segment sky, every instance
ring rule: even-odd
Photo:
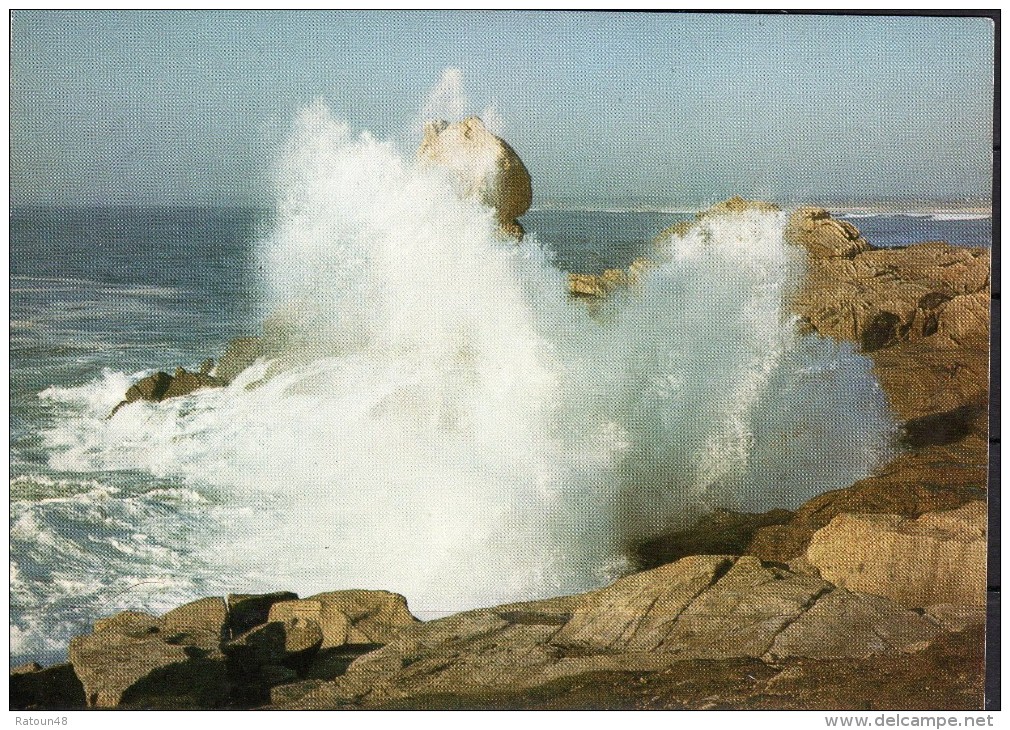
[[[272,173],[298,110],[320,98],[354,129],[393,140],[410,154],[419,139],[417,122],[438,80],[460,79],[468,103],[462,112],[487,115],[524,160],[533,178],[535,205],[703,205],[738,194],[787,204],[809,202],[937,201],[985,205],[991,189],[993,26],[984,18],[490,11],[14,11],[11,26],[11,200],[13,204],[269,205],[274,194]]]

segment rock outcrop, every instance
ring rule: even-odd
[[[827,579],[838,585],[863,592],[885,596],[906,607],[919,608],[939,604],[984,606],[986,597],[986,504],[977,500],[952,511],[929,512],[916,519],[903,518],[897,515],[842,513],[813,535],[805,557]]]
[[[443,120],[426,123],[418,153],[419,159],[443,166],[452,171],[456,177],[463,197],[473,196],[496,211],[500,228],[504,234],[521,240],[525,232],[517,219],[528,210],[532,202],[532,185],[528,171],[516,152],[507,142],[491,133],[478,117],[471,117],[451,124]]]
[[[276,603],[271,607],[268,620],[272,622],[300,618],[308,619],[321,627],[323,638],[321,648],[330,649],[349,645],[386,644],[405,627],[418,621],[409,611],[404,596],[382,591],[338,591],[320,594],[301,600],[292,600]]]
[[[657,537],[629,547],[630,556],[638,567],[654,567],[664,560],[708,552],[748,554],[782,565],[804,560],[812,537],[840,515],[887,515],[884,520],[907,520],[985,500],[988,456],[987,427],[990,262],[988,251],[930,242],[894,249],[874,249],[853,224],[834,218],[822,208],[806,207],[793,212],[784,232],[787,241],[807,250],[807,274],[792,303],[804,326],[826,337],[852,342],[873,360],[876,374],[896,415],[904,422],[903,439],[906,450],[873,475],[846,488],[816,496],[790,514],[760,515],[713,514],[687,530]],[[589,301],[593,307],[643,274],[647,266],[638,266],[635,275],[618,269],[599,275],[570,274],[569,294]],[[653,242],[660,254],[674,237],[686,235],[698,222],[717,214],[780,210],[775,205],[735,197],[665,230]],[[973,586],[984,580],[985,566],[976,560],[965,566]],[[921,524],[927,532],[935,527],[927,520]],[[946,538],[939,532],[933,537],[942,542]]]
[[[223,386],[227,383],[223,379],[204,373],[193,373],[180,367],[176,369],[175,374],[171,375],[160,371],[137,382],[127,390],[124,400],[115,406],[109,417],[113,416],[125,405],[141,400],[153,402],[159,402],[169,398],[184,396],[204,388],[214,388]]]
[[[889,600],[841,589],[819,578],[766,565],[750,557],[696,556],[619,580],[610,587],[585,594],[472,611],[408,628],[389,644],[354,661],[345,674],[329,682],[301,682],[278,688],[271,694],[274,704],[284,708],[415,706],[418,698],[484,696],[507,690],[537,697],[543,688],[564,679],[578,677],[591,681],[605,672],[668,672],[683,664],[711,667],[716,662],[744,662],[759,674],[788,660],[821,661],[923,652],[945,632],[939,625]]]
[[[226,703],[228,695],[227,672],[223,654],[220,650],[224,626],[211,618],[204,623],[183,628],[174,623],[170,614],[163,619],[137,612],[125,612],[95,623],[94,633],[71,640],[69,655],[75,673],[82,683],[88,707],[108,708],[122,706],[214,708]],[[188,614],[187,606],[180,610]]]
[[[847,221],[834,219],[826,209],[815,207],[803,207],[793,213],[785,232],[787,240],[806,248],[813,259],[836,258],[850,259],[859,254],[869,250],[870,246],[855,226]]]
[[[202,389],[223,387],[232,382],[235,378],[258,360],[279,353],[288,335],[283,322],[275,316],[264,323],[264,336],[241,337],[230,340],[225,351],[216,366],[212,359],[204,360],[199,372],[192,372],[180,367],[175,370],[174,375],[161,371],[146,377],[130,386],[123,399],[110,413],[110,418],[126,405],[137,401],[160,402],[167,399],[188,395]]]
[[[44,670],[36,666],[24,667],[11,679],[19,707],[116,707],[161,709],[247,707],[265,704],[273,687],[302,680],[320,681],[338,676],[356,657],[394,639],[401,630],[417,623],[402,596],[382,591],[353,590],[324,593],[302,601],[291,592],[228,595],[227,599],[205,598],[180,607],[160,617],[128,611],[95,622],[92,633],[72,640],[69,651],[72,681],[59,666]]]
[[[935,604],[922,611],[911,610],[888,598],[839,587],[812,572],[799,572],[744,556],[698,555],[620,579],[606,588],[582,594],[475,610],[424,623],[412,617],[402,596],[380,591],[338,591],[301,599],[285,593],[202,599],[158,617],[128,611],[96,622],[93,633],[71,643],[72,677],[60,666],[45,670],[29,665],[11,676],[12,706],[48,709],[59,706],[146,708],[219,708],[270,707],[282,709],[523,706],[599,708],[633,706],[850,708],[858,699],[862,707],[933,707],[929,686],[914,682],[917,668],[956,661],[959,672],[944,690],[966,709],[980,705],[980,626],[985,614],[976,606]],[[907,692],[896,705],[880,705],[880,690],[862,682],[866,673],[897,677]],[[63,676],[63,695],[41,692],[40,675]],[[639,697],[635,690],[644,684],[663,689],[661,696]],[[578,685],[595,688],[574,705],[571,694]],[[805,704],[786,699],[790,691],[809,696]]]

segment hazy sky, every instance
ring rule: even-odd
[[[267,203],[272,196],[270,171],[297,110],[319,97],[355,128],[407,142],[429,91],[447,67],[459,68],[474,114],[493,106],[506,137],[531,169],[536,202],[700,204],[739,194],[784,202],[901,199],[987,200],[990,186],[993,31],[989,20],[976,18],[494,12],[14,11],[12,27],[11,188],[13,203]]]

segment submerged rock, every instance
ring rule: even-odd
[[[528,210],[532,202],[532,186],[529,172],[513,148],[504,140],[491,133],[478,117],[471,117],[451,124],[443,120],[429,122],[425,125],[418,155],[420,159],[446,167],[457,176],[463,197],[474,196],[497,212],[498,221],[503,234],[522,240],[524,232],[517,219]]]
[[[219,378],[202,373],[193,373],[180,367],[176,369],[174,376],[163,372],[159,372],[145,378],[130,387],[127,391],[124,399],[114,408],[109,417],[113,416],[125,405],[141,400],[153,402],[159,402],[167,399],[187,395],[197,390],[224,386],[226,382]]]

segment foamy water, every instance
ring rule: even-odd
[[[146,525],[114,543],[114,552],[182,587],[169,596],[222,585],[222,590],[381,588],[402,592],[418,611],[452,610],[600,586],[624,570],[627,543],[681,525],[718,506],[754,510],[791,505],[864,476],[887,455],[893,425],[867,360],[835,342],[799,335],[786,303],[803,272],[803,255],[781,238],[786,214],[754,212],[708,219],[670,247],[639,287],[616,296],[595,313],[567,297],[565,274],[552,267],[535,237],[519,246],[498,236],[493,211],[458,197],[446,173],[420,167],[390,144],[351,131],[318,104],[303,114],[282,168],[277,224],[259,247],[266,278],[261,310],[286,326],[289,344],[273,362],[260,362],[228,387],[156,404],[134,403],[107,418],[134,374],[110,371],[82,386],[49,388],[40,396],[65,415],[43,434],[52,469],[70,473],[129,472],[184,485],[195,498],[165,517],[158,494],[119,495],[92,490],[65,499],[106,504],[111,522],[132,516]],[[28,508],[17,524],[37,538],[47,531]]]

